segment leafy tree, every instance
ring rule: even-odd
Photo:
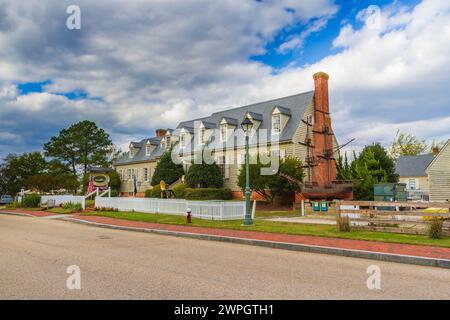
[[[166,184],[171,184],[181,178],[184,174],[184,170],[182,164],[176,164],[172,161],[171,154],[171,150],[167,150],[161,157],[158,162],[153,175],[151,183],[152,186],[158,185],[162,179]]]
[[[340,153],[337,162],[336,160],[337,178],[339,180],[351,180],[354,178],[352,174],[352,169],[347,156],[347,153],[345,153],[343,158]]]
[[[47,163],[41,153],[37,152],[33,152],[29,153],[25,153],[21,155],[8,155],[4,160],[0,167],[0,177],[1,177],[3,193],[7,193],[13,195],[19,192],[21,188],[26,186],[26,181],[29,177],[40,174],[45,172],[47,168]]]
[[[69,165],[74,175],[77,174],[77,168],[81,168],[84,174],[87,172],[88,166],[93,165],[107,166],[109,162],[108,158],[111,152],[112,144],[108,134],[104,130],[100,128],[93,122],[85,120],[77,123],[66,129],[60,130],[59,135],[51,138],[49,142],[44,145],[45,154]]]
[[[395,172],[395,164],[392,158],[389,157],[385,149],[378,143],[365,147],[362,152],[358,155],[355,152],[353,156],[353,160],[350,165],[347,160],[340,159],[337,166],[339,179],[355,180],[354,189],[354,196],[356,200],[373,200],[374,185],[378,183],[391,182],[398,182],[398,176]]]
[[[40,192],[47,192],[55,190],[64,189],[76,193],[79,186],[79,183],[77,177],[70,173],[60,174],[57,175],[49,173],[45,173],[28,177],[25,184],[28,189],[32,189],[36,190]]]
[[[257,193],[266,199],[267,202],[273,203],[274,199],[285,192],[291,192],[300,191],[300,187],[296,183],[292,183],[286,179],[277,174],[271,175],[261,175],[261,169],[269,166],[262,164],[258,154],[256,161],[252,161],[249,166],[250,180],[250,188]],[[303,181],[304,175],[302,162],[298,159],[294,157],[286,157],[286,159],[280,161],[280,167],[279,171],[288,175],[300,181]],[[238,177],[238,185],[245,191],[246,178],[245,163],[242,165],[240,173]]]
[[[120,175],[116,172],[118,171],[113,171],[108,173],[110,179],[109,186],[110,188],[111,186],[111,190],[116,192],[118,193],[120,189],[121,184]]]
[[[187,184],[192,188],[219,188],[223,187],[224,182],[222,173],[219,167],[216,163],[208,164],[202,161],[202,163],[200,164],[193,163],[190,167],[187,174],[186,179]]]
[[[379,143],[375,143],[369,146],[368,146],[363,149],[362,154],[370,150],[374,153],[374,157],[379,163],[380,168],[386,171],[387,178],[387,182],[391,182],[393,183],[399,181],[399,177],[396,172],[396,168],[394,160],[389,156],[385,148]]]
[[[412,156],[422,154],[428,150],[428,146],[425,140],[421,140],[416,137],[412,134],[408,134],[402,133],[398,131],[395,139],[390,148],[389,152],[392,157],[396,159],[400,156]]]

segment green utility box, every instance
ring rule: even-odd
[[[374,201],[387,201],[391,202],[395,201],[402,202],[407,202],[407,197],[406,184],[402,183],[382,183],[374,185]]]
[[[322,201],[321,204],[321,211],[324,212],[328,212],[328,202],[326,201]]]
[[[374,201],[395,202],[407,202],[407,197],[406,184],[402,183],[382,183],[374,185]],[[395,210],[395,207],[378,207],[377,210],[387,210],[385,211]]]
[[[313,201],[312,205],[314,213],[315,212],[320,212],[321,209],[320,204],[318,201]]]

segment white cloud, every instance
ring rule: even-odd
[[[44,142],[63,127],[80,119],[92,119],[108,130],[118,144],[152,135],[155,128],[162,126],[173,127],[181,120],[207,115],[218,110],[313,89],[312,74],[320,69],[330,74],[330,93],[335,131],[341,141],[357,137],[356,148],[373,141],[390,142],[398,127],[410,130],[427,138],[450,136],[450,127],[434,123],[446,123],[449,112],[450,98],[445,89],[450,83],[450,4],[446,1],[424,1],[412,10],[395,5],[382,8],[380,29],[364,27],[358,30],[346,23],[333,45],[342,52],[329,56],[310,66],[286,68],[276,74],[268,66],[249,60],[250,56],[263,53],[266,45],[283,27],[304,21],[310,33],[319,30],[337,8],[329,1],[173,1],[77,1],[82,11],[82,31],[68,31],[65,27],[65,9],[71,1],[27,1],[4,1],[0,8],[0,92],[0,131],[18,135],[35,146]],[[54,81],[44,89],[49,92],[86,91],[90,97],[101,97],[103,101],[91,100],[70,101],[66,97],[41,92],[18,97],[14,82]],[[303,45],[301,38],[286,47],[294,48]],[[2,150],[15,150],[20,145],[3,145]]]

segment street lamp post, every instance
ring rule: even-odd
[[[250,180],[249,157],[249,135],[251,130],[253,126],[253,122],[248,118],[246,117],[241,125],[245,133],[245,164],[246,176],[245,199],[246,203],[244,221],[244,225],[252,225],[253,223],[250,210],[251,205],[250,202],[251,193],[250,188]]]

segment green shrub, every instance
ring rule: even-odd
[[[336,219],[337,224],[339,232],[350,232],[351,230],[350,218],[347,216],[342,216],[338,215]]]
[[[41,200],[41,196],[38,194],[36,193],[26,194],[23,200],[23,206],[29,208],[35,208],[40,206]]]
[[[180,185],[176,185],[173,189],[174,194],[175,192],[175,197],[177,198],[181,198],[181,199],[185,198],[186,190],[187,188],[188,190],[188,185],[186,184],[178,184]]]
[[[216,163],[210,164],[203,162],[200,164],[195,163],[191,165],[186,176],[186,181],[188,185],[192,188],[222,188],[224,182],[222,173],[219,167]]]
[[[21,207],[21,204],[19,202],[15,201],[14,202],[7,204],[6,207],[8,209],[16,209]]]
[[[118,197],[119,195],[119,194],[118,190],[112,189],[111,192],[111,197]]]
[[[190,200],[228,200],[232,198],[232,192],[230,189],[226,188],[197,188],[199,189],[186,188],[185,191],[185,199]]]
[[[162,180],[168,185],[172,184],[179,179],[184,175],[184,170],[182,165],[174,163],[171,156],[171,150],[167,150],[160,158],[155,169],[154,173],[152,177],[151,186],[158,186]]]
[[[161,196],[161,190],[159,185],[157,185],[150,189],[146,190],[145,193],[145,197],[148,198],[160,198]]]
[[[74,213],[74,212],[78,212],[82,211],[82,205],[79,203],[74,203],[71,202],[63,204],[63,208],[67,210],[69,210]]]
[[[429,224],[430,223],[428,227],[428,234],[430,238],[435,239],[440,239],[442,238],[443,228],[443,223],[444,221],[438,217],[434,217],[430,220]]]

